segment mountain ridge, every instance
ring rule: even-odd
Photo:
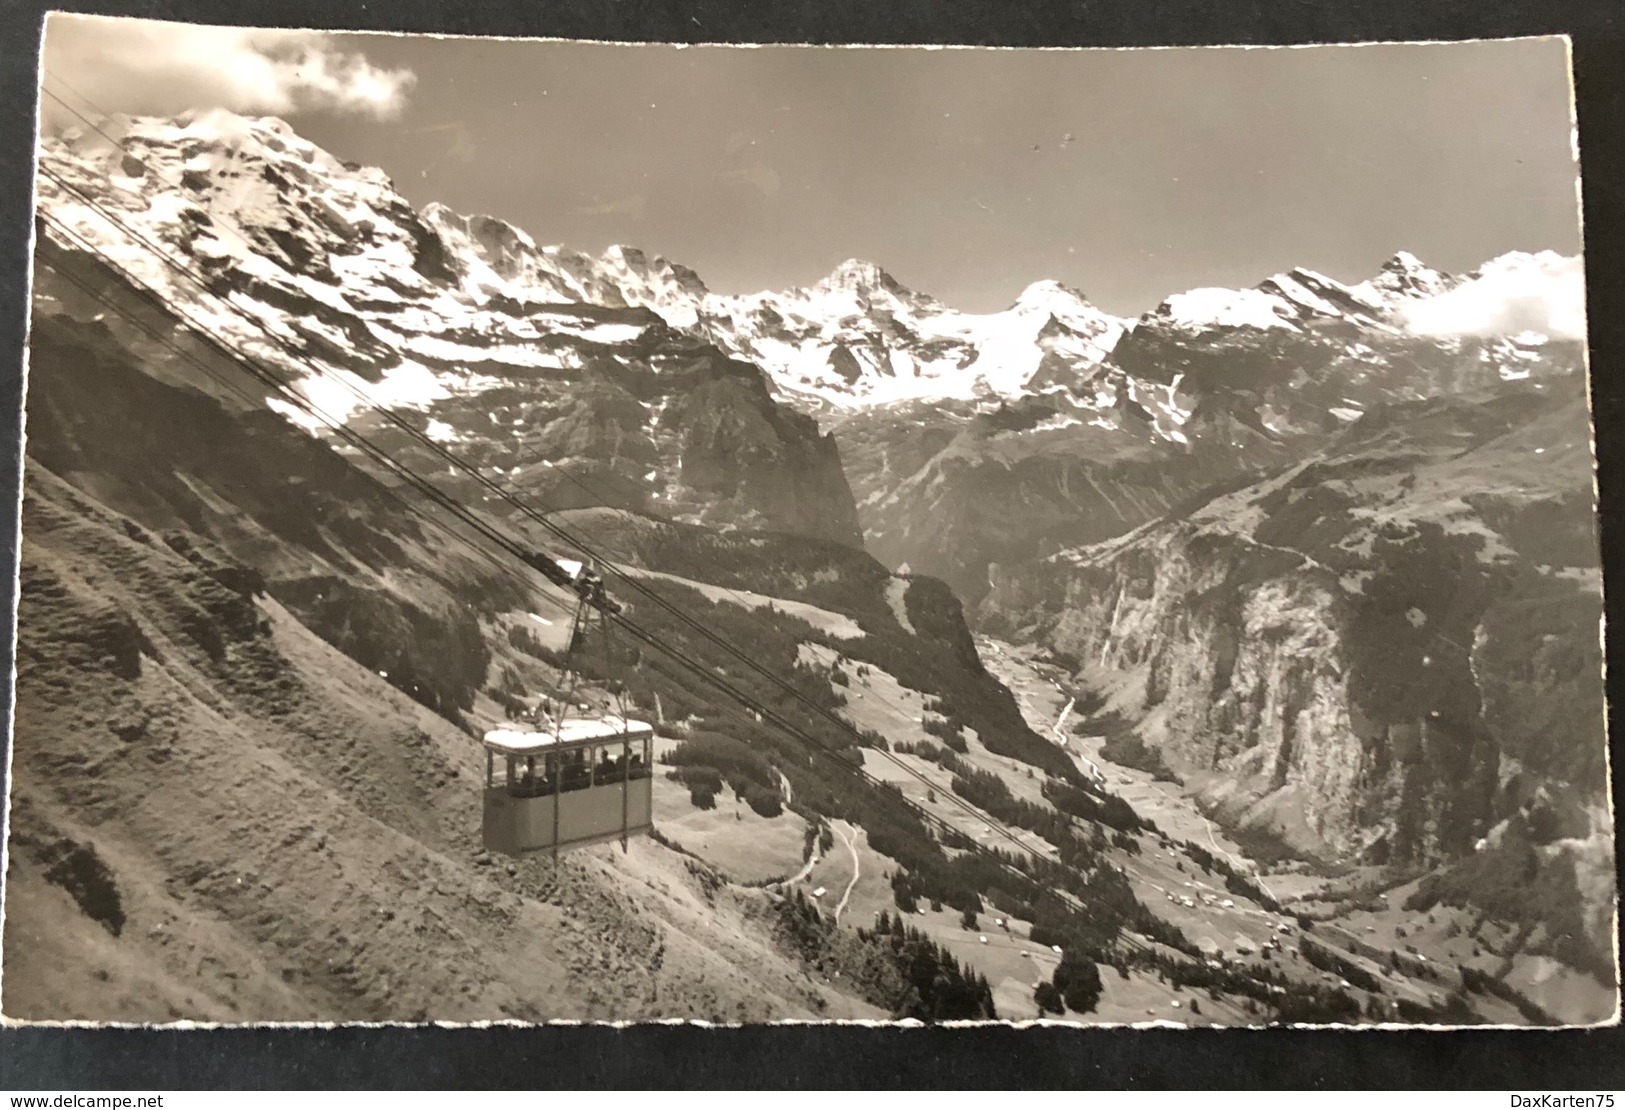
[[[1198,325],[1217,312],[1217,323],[1276,327],[1308,312],[1336,315],[1334,305],[1371,323],[1406,300],[1438,296],[1480,272],[1453,279],[1401,250],[1373,276],[1350,286],[1302,267],[1270,276],[1246,290],[1195,289],[1172,294],[1139,318],[1118,317],[1097,308],[1075,289],[1051,278],[1034,279],[997,313],[965,313],[905,286],[872,260],[849,259],[810,285],[740,294],[716,294],[691,268],[627,245],[612,246],[597,256],[539,240],[497,216],[460,214],[433,201],[415,215],[413,265],[450,266],[458,291],[476,303],[504,298],[532,304],[573,303],[648,308],[674,329],[693,331],[731,355],[760,365],[781,397],[815,412],[933,399],[1008,399],[1064,385],[1083,397],[1090,374],[1124,334],[1153,318]],[[179,186],[210,195],[201,207],[216,222],[250,231],[256,246],[275,254],[290,249],[288,239],[252,233],[258,220],[274,226],[272,186],[297,186],[288,196],[309,207],[318,221],[364,238],[406,206],[383,171],[339,161],[299,137],[284,121],[214,111],[177,118],[113,117],[102,129],[118,140],[119,156],[106,178],[119,191],[139,190],[150,161],[179,176]],[[44,141],[46,158],[74,152],[97,160],[99,135],[71,132]],[[236,172],[251,163],[270,167],[258,182]],[[1045,360],[1052,364],[1036,388],[1032,383]],[[62,199],[43,189],[46,204]]]

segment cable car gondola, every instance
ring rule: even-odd
[[[562,850],[617,839],[625,847],[630,837],[645,833],[652,827],[652,725],[616,713],[568,717],[569,696],[560,699],[560,713],[543,728],[504,727],[487,731],[483,741],[486,753],[483,828],[484,846],[491,851],[513,856]],[[606,595],[601,577],[582,565],[536,553],[525,560],[554,582],[575,590],[579,601],[564,664],[572,690],[576,676],[573,663],[595,613],[602,633],[607,630],[606,618],[621,607]]]
[[[608,715],[566,720],[557,728],[541,731],[494,729],[484,736],[487,761],[483,830],[486,849],[514,856],[567,849],[619,838],[624,847],[630,837],[647,832],[652,825],[651,768],[653,728],[649,723]]]

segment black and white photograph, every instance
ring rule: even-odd
[[[1038,49],[623,43],[228,27],[52,13],[40,61],[0,1000],[7,1024],[1042,1022],[1087,1026],[1579,1027],[1618,1021],[1617,901],[1578,157],[1567,38],[1277,47]]]

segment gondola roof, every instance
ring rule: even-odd
[[[610,715],[594,717],[571,717],[556,730],[533,730],[514,728],[498,728],[486,732],[483,739],[485,748],[503,754],[533,754],[539,751],[619,739],[624,737],[639,738],[653,733],[653,726],[648,723]]]

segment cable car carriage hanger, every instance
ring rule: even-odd
[[[483,823],[483,843],[488,850],[512,856],[565,850],[618,839],[624,850],[630,837],[647,833],[652,825],[652,725],[627,718],[619,693],[620,713],[570,713],[572,695],[580,675],[580,653],[592,622],[607,645],[611,617],[622,609],[606,592],[601,576],[584,564],[533,552],[524,560],[554,583],[577,594],[577,603],[562,671],[568,682],[550,719],[544,705],[537,715],[546,728],[500,727],[484,733],[486,757]]]

